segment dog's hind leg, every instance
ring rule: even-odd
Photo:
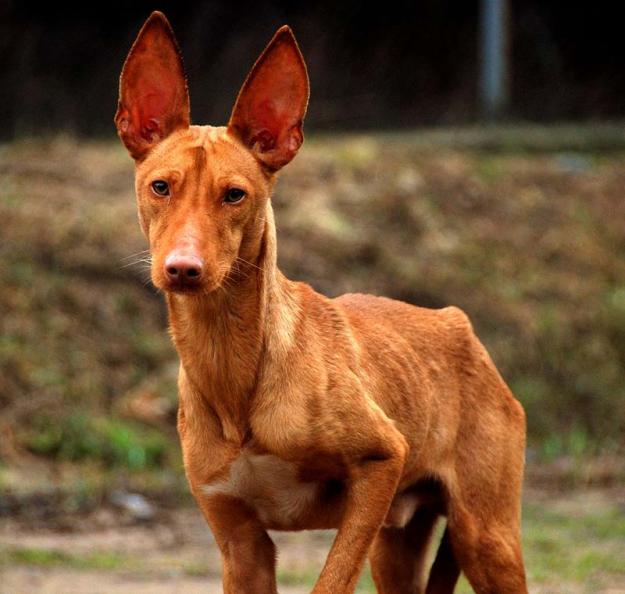
[[[451,546],[450,539],[449,529],[446,528],[439,546],[436,557],[431,569],[427,585],[426,594],[452,594],[460,574],[460,570]]]
[[[466,576],[474,590],[480,594],[528,594],[522,556],[518,524],[514,521],[506,523],[499,517],[484,519],[470,513],[456,511],[451,513],[449,518],[450,538],[453,550],[463,572]]]
[[[378,594],[422,594],[425,590],[424,586],[427,561],[427,554],[433,531],[439,516],[437,512],[425,507],[417,510],[407,525],[403,528],[383,527],[378,534],[370,550],[369,558],[373,577]]]

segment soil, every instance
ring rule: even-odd
[[[191,508],[161,510],[153,522],[131,523],[112,508],[101,508],[90,514],[54,524],[55,528],[36,528],[32,523],[10,517],[0,521],[0,562],[3,551],[21,551],[25,554],[54,550],[57,561],[50,562],[34,561],[31,557],[0,563],[0,594],[132,594],[221,593],[220,562],[216,545],[198,510]],[[281,594],[302,594],[309,592],[328,552],[333,535],[330,531],[293,533],[272,533],[279,552],[278,571]],[[599,517],[602,510],[622,508],[625,493],[621,488],[562,491],[528,488],[525,494],[526,509],[542,509],[546,514],[559,515],[567,522]],[[528,567],[531,594],[623,594],[625,590],[625,574],[619,571],[597,574],[589,581],[554,574],[538,580],[532,577]],[[539,528],[555,539],[557,528],[537,520],[535,511],[526,516],[524,524],[529,533]],[[564,532],[564,547],[572,553],[584,543],[573,544]],[[610,543],[597,543],[596,553],[607,550]],[[543,540],[525,541],[527,550]],[[460,594],[470,591],[466,583],[458,589]],[[528,562],[536,551],[526,550]],[[370,584],[358,592],[372,592]]]
[[[158,523],[125,526],[116,524],[110,517],[111,527],[91,529],[87,526],[106,523],[108,518],[96,517],[76,519],[76,525],[68,532],[26,529],[16,521],[6,521],[0,525],[0,549],[41,550],[53,550],[68,554],[77,559],[89,559],[94,553],[103,554],[109,553],[122,560],[117,567],[107,570],[61,566],[10,565],[0,568],[0,594],[113,594],[130,592],[134,594],[221,593],[220,562],[218,552],[211,534],[198,511],[194,509],[182,509],[168,513],[166,519],[160,518]],[[332,538],[329,532],[272,534],[280,552],[279,567],[286,575],[309,573],[312,566],[320,568]],[[285,585],[280,588],[281,594],[299,594],[308,591],[307,587]],[[111,514],[112,510],[100,510],[97,514],[101,516]]]

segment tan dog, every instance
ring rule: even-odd
[[[180,56],[170,25],[158,11],[149,17],[128,55],[121,77],[119,106],[115,121],[121,139],[136,162],[136,187],[141,227],[150,242],[153,283],[166,294],[172,335],[180,357],[178,426],[189,484],[222,553],[225,593],[275,594],[275,548],[266,530],[339,529],[313,594],[352,594],[368,553],[378,592],[386,594],[451,593],[461,569],[478,593],[518,594],[527,592],[520,543],[520,494],[524,460],[525,414],[499,375],[463,312],[453,307],[435,311],[365,294],[328,299],[305,284],[288,281],[277,268],[275,228],[270,198],[278,170],[293,158],[303,142],[302,126],[309,95],[306,67],[290,28],[281,27],[253,67],[240,92],[227,127],[190,126],[188,94]],[[447,515],[447,528],[427,582],[425,560],[432,531],[439,515]]]

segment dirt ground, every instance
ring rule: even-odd
[[[219,556],[213,538],[195,507],[160,513],[159,521],[143,524],[120,525],[112,509],[100,509],[89,517],[76,520],[63,531],[39,529],[6,518],[0,525],[0,594],[168,594],[221,593]],[[524,544],[531,594],[625,594],[625,569],[622,564],[625,547],[625,532],[622,517],[625,506],[624,490],[612,488],[574,491],[556,494],[539,490],[526,490],[524,519]],[[279,551],[278,574],[281,594],[302,594],[309,591],[322,565],[332,539],[332,532],[272,533]],[[374,592],[370,578],[367,574],[358,590],[360,594]],[[464,580],[458,589],[460,594],[472,592]]]
[[[214,593],[221,592],[219,557],[213,538],[197,510],[191,508],[172,512],[165,521],[148,525],[121,526],[92,530],[77,526],[76,531],[62,533],[56,532],[24,530],[14,523],[5,521],[0,530],[0,547],[15,551],[53,551],[67,554],[66,563],[34,564],[17,564],[0,569],[0,593],[5,594],[110,594],[131,592],[135,594]],[[287,576],[295,572],[307,571],[312,563],[322,563],[331,534],[281,534],[274,537],[281,551],[280,566]],[[285,584],[280,590],[285,594],[301,594],[305,588]],[[112,555],[110,563],[99,563],[107,554]],[[99,564],[108,565],[107,569],[88,567]]]

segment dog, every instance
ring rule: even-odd
[[[461,570],[477,593],[518,594],[527,592],[520,540],[520,502],[525,450],[525,416],[462,311],[455,307],[431,310],[380,297],[352,293],[330,300],[305,284],[287,279],[276,266],[276,234],[270,197],[280,169],[293,160],[303,141],[303,123],[310,94],[306,65],[290,28],[281,27],[257,60],[243,84],[226,127],[191,126],[188,91],[180,51],[165,15],[155,11],[144,24],[124,63],[115,123],[119,136],[135,162],[135,182],[140,225],[151,247],[151,282],[166,296],[171,334],[180,358],[178,427],[188,483],[222,553],[224,593],[276,594],[275,547],[266,530],[337,529],[337,534],[312,594],[353,594],[367,556],[379,594],[452,593]],[[438,517],[447,516],[445,531],[428,576],[427,551]]]

